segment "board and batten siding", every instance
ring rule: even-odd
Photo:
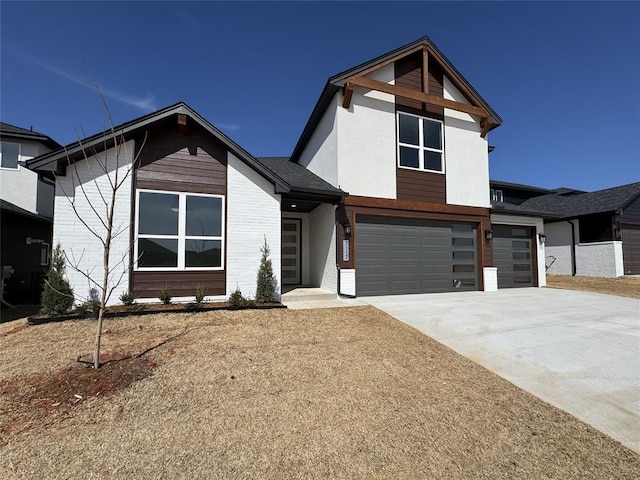
[[[270,256],[277,281],[276,301],[280,299],[281,274],[280,270],[281,260],[281,195],[275,193],[273,184],[258,174],[245,163],[229,152],[228,157],[227,212],[227,279],[226,283],[227,297],[238,287],[245,296],[254,297],[256,292],[256,279],[261,257],[261,248],[266,240],[270,250]]]
[[[66,176],[57,176],[55,194],[55,219],[53,231],[53,244],[60,243],[68,259],[67,263],[76,263],[78,268],[85,272],[100,283],[102,282],[103,248],[101,243],[78,219],[71,204],[73,200],[75,209],[89,228],[95,231],[104,238],[106,231],[101,220],[95,212],[104,212],[101,195],[110,196],[111,189],[107,175],[96,164],[98,160],[102,163],[106,163],[109,174],[114,178],[116,158],[116,149],[112,148],[67,167]],[[129,283],[131,212],[132,187],[131,176],[128,176],[118,191],[116,197],[114,217],[114,231],[122,232],[111,240],[110,263],[113,269],[110,286],[115,287],[107,305],[119,304],[119,296],[129,291]],[[99,289],[82,274],[67,265],[66,274],[75,293],[77,302],[88,300],[91,288]],[[128,141],[120,146],[118,174],[121,180],[130,168],[134,157],[134,141]]]
[[[226,195],[227,173],[227,149],[223,144],[198,126],[191,124],[186,132],[181,132],[173,122],[155,129],[150,132],[139,155],[139,165],[136,170],[135,183],[136,189],[145,189],[206,194]],[[225,270],[201,271],[138,271],[134,269],[132,273],[132,292],[136,298],[157,298],[159,291],[166,287],[170,294],[175,298],[194,297],[197,287],[203,287],[208,297],[226,296]],[[134,212],[133,223],[137,213]]]

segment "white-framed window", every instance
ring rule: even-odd
[[[397,117],[398,159],[398,165],[402,168],[420,170],[438,173],[444,173],[445,169],[443,127],[442,121],[436,120],[402,112],[398,112]]]
[[[16,170],[19,169],[20,145],[21,144],[5,142],[0,142],[0,167],[3,168]]]
[[[225,210],[224,196],[150,190],[137,190],[136,201],[135,253],[136,269],[140,271],[197,270],[222,270],[224,266],[224,214]]]
[[[490,191],[491,195],[491,200],[494,201],[499,202],[503,202],[503,194],[502,190],[491,189]]]

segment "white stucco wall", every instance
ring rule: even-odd
[[[335,213],[336,207],[329,204],[322,204],[315,209],[309,214],[310,226],[310,282],[311,286],[323,288],[337,293],[336,241]]]
[[[282,212],[282,218],[301,219],[301,240],[300,244],[301,256],[301,285],[310,285],[310,230],[309,213]]]
[[[388,94],[355,87],[350,108],[346,109],[342,108],[342,95],[339,95],[338,122],[338,186],[351,195],[396,199],[396,139],[395,96]],[[371,73],[368,77],[378,81],[391,84],[395,83],[393,65],[389,65]]]
[[[479,120],[465,113],[444,108],[445,117],[444,126],[446,186],[447,203],[451,204],[471,206],[490,207],[489,184],[488,141],[480,136],[481,129]],[[453,84],[445,76],[443,81],[444,93],[444,98],[467,104],[469,103]]]
[[[538,268],[537,274],[538,284],[539,287],[546,286],[545,249],[545,245],[539,241],[538,236],[540,233],[544,233],[544,227],[543,220],[539,218],[520,216],[496,214],[491,214],[491,224],[515,225],[520,226],[528,226],[535,227],[535,239]]]
[[[545,246],[546,254],[545,262],[549,267],[548,274],[573,275],[572,238],[572,229],[571,224],[566,221],[561,222],[547,223],[545,227],[546,242]],[[574,220],[575,228],[575,243],[578,244],[579,220]]]
[[[577,267],[576,272],[576,276],[611,277],[615,278],[624,275],[622,251],[622,242],[616,241],[607,241],[609,242],[587,243],[582,243],[576,246],[576,263]]]
[[[277,281],[276,299],[280,299],[281,283],[280,260],[281,256],[281,215],[280,208],[281,196],[274,193],[274,185],[229,152],[227,172],[227,239],[226,289],[228,297],[238,286],[245,296],[255,297],[256,287],[256,279],[261,257],[260,249],[266,239],[270,249],[270,256]]]
[[[18,166],[18,169],[12,169],[0,168],[0,195],[2,199],[28,211],[34,213],[40,213],[47,216],[51,216],[51,207],[42,212],[38,212],[38,174],[32,171],[23,166]],[[19,161],[25,161],[48,152],[48,148],[38,142],[18,141],[7,139],[6,143],[16,143],[20,144],[20,148]],[[53,193],[51,189],[44,190],[48,195],[47,204],[52,206],[53,200]],[[46,201],[41,198],[41,202]]]
[[[116,150],[112,148],[86,160],[82,160],[67,168],[66,177],[59,176],[56,181],[55,214],[53,233],[54,247],[59,241],[68,258],[67,267],[67,275],[75,293],[77,301],[85,301],[89,296],[89,291],[97,285],[88,280],[85,276],[71,268],[72,263],[96,280],[99,285],[102,281],[103,269],[103,248],[100,242],[77,217],[70,202],[73,201],[78,214],[88,226],[104,238],[106,230],[91,206],[101,215],[106,211],[99,192],[107,198],[112,198],[108,175],[115,179]],[[110,258],[112,269],[110,285],[116,286],[108,302],[110,305],[119,303],[119,296],[129,290],[128,278],[129,260],[131,204],[131,175],[117,192],[115,208],[113,233],[120,232],[112,239]],[[119,165],[118,172],[119,179],[124,178],[132,163],[134,151],[134,141],[129,141],[121,146],[118,161]],[[96,157],[108,166],[108,174],[100,170],[96,161]]]
[[[299,163],[334,186],[338,187],[337,146],[337,138],[338,134],[337,125],[337,116],[339,111],[342,107],[338,107],[338,102],[341,96],[336,94],[329,105],[315,130],[300,157]]]

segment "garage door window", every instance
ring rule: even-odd
[[[400,167],[428,171],[438,173],[444,173],[442,125],[441,121],[404,113],[398,113],[398,163]]]

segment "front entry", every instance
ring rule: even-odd
[[[282,285],[293,285],[300,284],[300,260],[301,262],[300,248],[301,220],[297,219],[292,219],[282,218],[282,234],[281,267]]]

